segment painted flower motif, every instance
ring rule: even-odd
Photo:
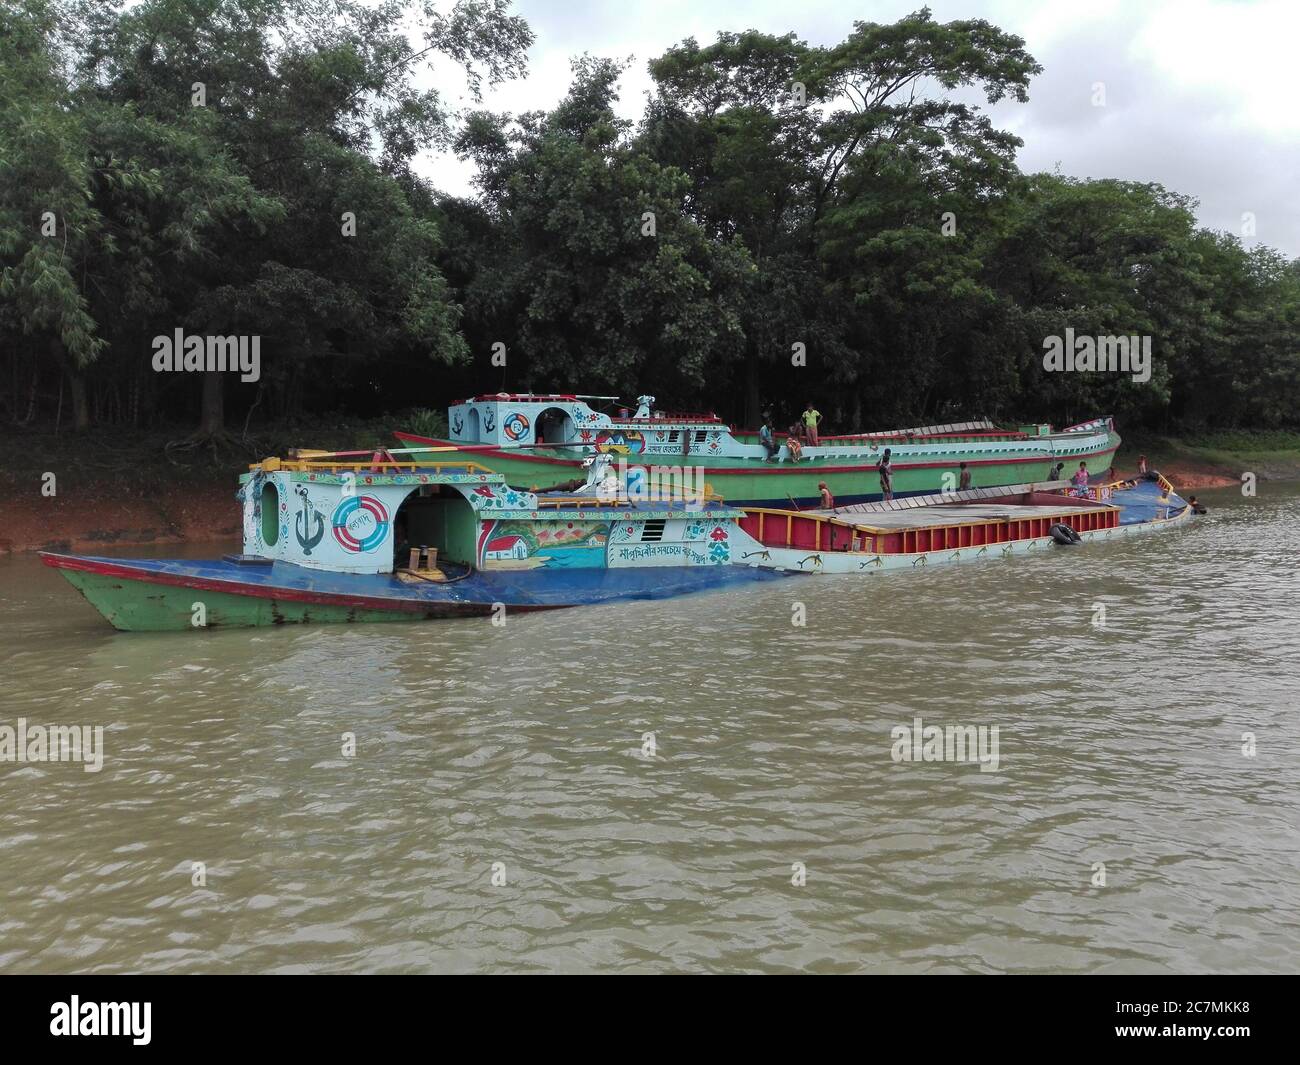
[[[728,537],[727,531],[722,526],[716,526],[711,534],[711,538],[715,541],[725,541]]]
[[[484,497],[491,499],[493,496],[493,491],[491,487],[484,485],[474,490],[474,494]]]
[[[728,559],[728,550],[727,545],[721,542],[715,542],[710,545],[709,553],[710,561],[714,563],[725,563]]]

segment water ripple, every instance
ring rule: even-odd
[[[0,720],[103,725],[107,755],[100,774],[70,764],[0,765],[0,965],[7,971],[580,971],[1231,972],[1300,970],[1297,666],[1300,576],[1296,566],[1298,493],[1247,500],[1207,492],[1213,515],[1186,532],[984,565],[858,579],[817,578],[760,585],[715,595],[481,622],[116,636],[50,572],[23,558],[0,563],[6,697]],[[919,716],[927,723],[998,727],[1001,767],[892,761],[890,730]]]

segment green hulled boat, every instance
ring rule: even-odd
[[[473,459],[518,487],[545,490],[581,480],[583,460],[603,452],[619,461],[623,480],[661,476],[664,469],[682,468],[686,481],[698,477],[735,506],[809,506],[819,502],[822,481],[841,505],[882,499],[880,462],[889,450],[895,498],[959,488],[961,464],[965,462],[971,488],[994,487],[1045,480],[1059,463],[1069,477],[1083,461],[1093,477],[1109,472],[1120,438],[1108,416],[1056,431],[1044,424],[1007,429],[985,421],[919,427],[880,433],[822,436],[816,445],[804,444],[797,462],[783,443],[770,460],[755,431],[736,430],[712,414],[655,411],[653,397],[641,397],[637,410],[615,409],[613,414],[594,409],[590,402],[616,403],[616,397],[527,394],[481,395],[449,407],[450,438],[438,439],[402,432],[395,434],[409,446],[429,448],[429,460]]]

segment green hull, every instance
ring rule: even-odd
[[[739,459],[702,459],[698,457],[625,457],[630,466],[686,464],[705,467],[704,479],[713,491],[733,505],[786,506],[793,500],[801,505],[819,502],[818,482],[824,480],[839,504],[875,500],[881,497],[879,474],[873,466],[855,465],[843,458],[822,458],[796,463],[765,463]],[[1070,478],[1080,461],[1087,461],[1090,474],[1099,475],[1110,467],[1119,444],[1119,435],[1111,433],[1104,447],[1092,451],[1005,462],[994,455],[981,461],[956,445],[952,454],[910,465],[894,464],[893,491],[895,496],[929,493],[955,487],[960,462],[968,461],[974,488],[1045,481],[1054,462],[1065,462],[1064,478]],[[583,477],[581,465],[539,460],[499,451],[478,450],[438,453],[439,462],[471,461],[504,476],[513,487],[530,490],[547,490]],[[951,474],[949,485],[944,482],[944,474]]]
[[[297,623],[321,623],[407,621],[422,618],[423,614],[400,611],[370,610],[264,598],[137,581],[63,568],[61,573],[117,629],[127,631],[177,631],[197,628],[266,626]],[[202,602],[205,625],[195,625],[196,604]]]

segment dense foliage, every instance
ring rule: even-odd
[[[1016,140],[970,101],[1026,100],[1038,67],[1020,40],[979,19],[937,24],[925,10],[887,26],[861,22],[834,48],[753,32],[684,41],[649,63],[656,89],[637,125],[616,116],[618,64],[591,57],[575,60],[571,91],[551,112],[457,114],[421,81],[433,62],[463,67],[470,90],[522,74],[532,33],[503,0],[462,0],[451,10],[420,0],[85,0],[0,0],[0,416],[16,424],[192,422],[210,437],[232,419],[272,420],[333,411],[373,414],[503,388],[656,395],[665,406],[708,407],[749,423],[770,404],[786,415],[813,399],[837,430],[977,417],[1070,421],[1104,412],[1154,427],[1282,427],[1300,423],[1300,262],[1197,227],[1191,200],[1155,185],[1019,172]],[[261,378],[155,372],[152,338],[184,333],[261,337]],[[1065,332],[1151,337],[1152,377],[1043,371],[1043,340]],[[450,147],[478,164],[478,196],[444,197],[411,169],[420,152]]]

